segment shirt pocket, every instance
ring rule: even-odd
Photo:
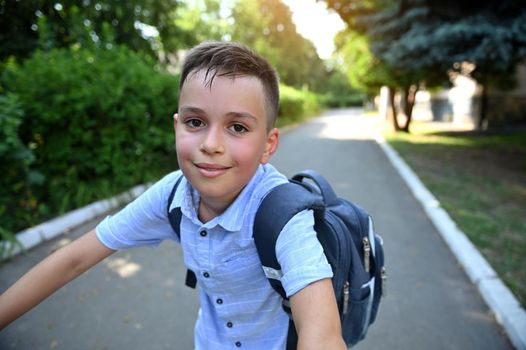
[[[262,268],[260,260],[255,247],[252,243],[244,247],[237,246],[236,249],[231,250],[220,258],[216,267],[216,276],[222,280],[221,285],[223,290],[234,294],[243,294],[252,290],[256,290],[261,288],[261,283],[267,283]]]

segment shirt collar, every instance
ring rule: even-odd
[[[181,212],[196,225],[208,228],[212,228],[218,225],[227,231],[233,232],[240,231],[248,214],[247,210],[254,190],[264,173],[264,168],[260,165],[252,178],[249,182],[243,189],[231,205],[219,216],[204,224],[199,219],[197,215],[197,211],[199,200],[199,194],[185,178],[181,183],[183,189],[181,201]]]

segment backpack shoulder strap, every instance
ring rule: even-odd
[[[303,183],[303,180],[306,179],[311,180],[317,187],[321,195],[326,206],[330,206],[337,205],[339,202],[338,196],[337,196],[332,187],[325,177],[319,173],[310,169],[308,169],[296,174],[292,177],[292,181]]]
[[[181,240],[180,226],[182,214],[180,207],[177,207],[172,210],[170,210],[171,205],[176,192],[179,185],[184,175],[181,175],[177,180],[174,185],[169,197],[167,205],[167,212],[169,221],[171,226],[180,240]],[[185,283],[188,287],[195,288],[197,283],[197,279],[194,272],[188,269],[186,275]]]
[[[180,225],[182,213],[180,208],[178,207],[171,210],[170,209],[172,202],[178,187],[181,181],[183,176],[181,175],[176,181],[172,189],[168,199],[167,206],[167,213],[170,224],[180,240]]]
[[[320,196],[313,193],[306,187],[299,183],[293,182],[289,182],[277,186],[266,195],[259,207],[254,220],[253,235],[254,240],[265,274],[273,288],[282,296],[284,300],[288,299],[280,281],[282,274],[280,265],[277,259],[275,247],[279,234],[290,219],[298,213],[306,209],[323,210],[324,206],[323,201]]]

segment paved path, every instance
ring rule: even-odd
[[[273,159],[273,164],[288,175],[306,168],[314,168],[327,176],[341,196],[353,200],[369,210],[374,217],[377,230],[384,237],[388,271],[388,294],[381,305],[378,319],[357,349],[508,349],[512,348],[481,299],[420,207],[372,137],[370,132],[371,123],[356,110],[347,110],[323,116],[282,135],[279,151]],[[0,333],[0,349],[179,349],[192,349],[193,325],[198,307],[196,293],[183,286],[184,271],[178,247],[172,243],[166,243],[155,249],[139,249],[118,253],[69,285]],[[0,290],[4,289],[33,264],[77,232],[40,246],[0,267]]]

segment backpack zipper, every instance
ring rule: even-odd
[[[363,246],[364,259],[364,263],[365,271],[369,273],[370,271],[370,262],[371,246],[368,238],[366,237],[365,236],[362,240]]]
[[[338,250],[340,257],[345,258],[339,260],[345,260],[340,262],[340,268],[344,266],[346,270],[350,265],[350,257],[346,254],[342,253],[341,249],[349,244],[354,244],[351,237],[347,235],[340,236],[338,234],[337,236],[344,240],[351,240],[351,242],[342,242],[338,239]],[[346,314],[349,308],[350,290],[350,284],[349,280],[345,280],[343,287],[342,314]],[[326,219],[328,224],[334,229],[336,225],[343,229],[340,221],[333,212],[328,211]],[[335,291],[339,290],[340,286],[335,286]]]
[[[342,252],[342,247],[347,247],[349,244],[353,244],[352,241],[349,243],[348,241],[353,239],[347,235],[335,235],[340,238],[337,240],[338,248],[338,254],[339,266],[335,267],[344,271],[346,275],[348,275],[348,271],[351,263],[349,255]],[[329,211],[325,213],[327,214],[326,220],[331,229],[336,231],[336,228],[343,230],[342,224],[334,213]],[[345,286],[339,285],[334,285],[334,292],[339,291]],[[344,282],[348,284],[350,282]],[[350,288],[350,284],[349,286],[346,288]]]
[[[381,282],[382,292],[381,296],[384,297],[385,297],[387,293],[386,286],[386,285],[387,280],[386,269],[384,265],[381,269]]]
[[[343,289],[343,309],[342,313],[345,315],[348,311],[349,295],[349,289],[350,285],[348,281],[347,280],[344,284]]]

